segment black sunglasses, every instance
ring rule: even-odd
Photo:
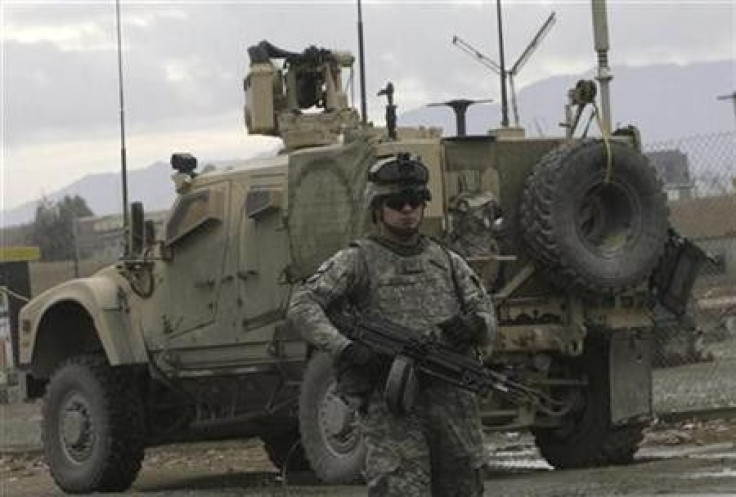
[[[409,205],[414,210],[425,203],[425,196],[418,192],[411,192],[409,193],[400,193],[388,195],[383,199],[383,205],[393,210],[398,211],[402,210],[405,205]]]

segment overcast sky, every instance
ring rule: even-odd
[[[221,159],[243,158],[276,146],[273,139],[246,136],[242,116],[242,80],[248,65],[246,48],[264,39],[288,50],[300,51],[310,44],[357,52],[355,1],[229,2],[139,1],[122,2],[122,21],[128,163],[130,169],[144,167],[157,160],[167,160],[173,151],[189,151],[202,158]],[[8,209],[58,189],[89,173],[118,171],[120,150],[115,15],[114,1],[41,2],[4,0],[0,5],[2,48],[2,209]],[[496,2],[363,1],[363,9],[370,118],[380,120],[383,104],[374,94],[390,80],[394,83],[400,113],[433,101],[461,97],[498,99],[498,79],[450,43],[455,33],[498,61]],[[736,90],[736,8],[733,1],[634,1],[609,0],[610,62],[615,75],[616,66],[734,60],[732,90]],[[551,11],[557,12],[557,24],[517,78],[517,88],[551,76],[584,72],[594,66],[590,1],[503,1],[507,64],[512,64]]]

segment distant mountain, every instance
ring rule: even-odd
[[[614,78],[611,87],[612,112],[614,124],[636,124],[641,131],[645,143],[734,130],[733,104],[728,101],[718,101],[715,97],[736,91],[736,60],[679,66],[670,64],[641,67],[613,67]],[[521,124],[527,131],[527,136],[558,136],[563,133],[558,123],[562,121],[567,91],[580,79],[591,79],[594,75],[592,70],[585,74],[553,77],[525,87],[517,95]],[[52,200],[62,199],[64,195],[79,195],[84,197],[96,216],[120,212],[120,180],[117,172],[86,176],[47,196]],[[157,162],[143,169],[129,171],[129,201],[143,200],[147,211],[166,209],[172,204],[175,195],[172,182],[168,179],[171,173],[170,165],[162,162]],[[450,108],[424,107],[401,114],[398,119],[399,126],[442,126],[446,135],[455,135],[455,118]],[[467,112],[467,128],[469,134],[482,134],[500,124],[500,106],[496,103],[490,105],[474,105]],[[4,226],[11,226],[31,221],[35,213],[36,202],[30,202],[4,212]],[[401,109],[401,88],[397,88],[396,100]],[[513,123],[513,114],[509,107],[509,118]]]
[[[45,196],[50,200],[57,201],[67,195],[83,197],[94,214],[98,216],[121,213],[122,197],[119,172],[111,172],[87,175],[65,187]],[[174,182],[169,178],[173,172],[170,165],[164,162],[156,162],[144,168],[128,171],[128,202],[142,201],[147,212],[169,209],[175,198]],[[3,212],[3,227],[9,227],[33,221],[38,200],[34,200]],[[215,164],[226,166],[241,160],[219,161]],[[251,157],[271,156],[274,152],[267,152]],[[209,161],[200,161],[204,168]]]
[[[95,215],[103,215],[121,212],[121,191],[120,174],[111,172],[87,175],[65,187],[45,196],[50,200],[57,201],[67,195],[71,196],[78,195],[84,198],[88,205]],[[171,205],[174,197],[173,183],[169,180],[171,166],[163,162],[156,162],[142,169],[128,171],[128,181],[129,201],[143,200],[145,204],[146,210],[150,211],[164,209]],[[4,211],[3,216],[3,222],[6,227],[31,222],[35,216],[35,212],[38,200],[23,203],[15,208]]]
[[[638,126],[645,142],[677,139],[689,136],[734,130],[734,113],[731,101],[717,101],[717,96],[736,91],[736,59],[680,66],[672,64],[637,67],[614,67],[611,85],[611,105],[614,125],[634,124]],[[563,120],[567,91],[580,79],[592,79],[595,73],[591,70],[584,74],[554,77],[526,86],[518,92],[517,96],[521,125],[527,130],[527,136],[556,136],[562,133],[559,123]],[[399,116],[399,126],[425,125],[443,127],[445,135],[455,135],[455,119],[451,109],[444,107],[426,107],[407,112]],[[467,113],[468,134],[481,134],[500,125],[500,103],[471,106]],[[509,120],[513,125],[513,116],[509,95]],[[397,88],[396,100],[401,105],[401,88]]]

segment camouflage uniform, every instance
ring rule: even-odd
[[[490,195],[465,192],[450,201],[449,206],[449,222],[447,233],[443,239],[443,243],[469,260],[486,288],[494,288],[498,279],[499,268],[498,263],[492,256],[501,254],[496,238],[498,233],[494,233],[493,224],[500,215],[496,200]]]
[[[350,341],[336,330],[326,317],[325,310],[337,306],[348,305],[365,314],[375,313],[419,332],[441,334],[437,324],[463,311],[476,313],[486,324],[484,332],[475,337],[476,344],[482,346],[492,343],[497,327],[492,304],[476,276],[462,258],[426,237],[421,237],[416,247],[410,248],[390,244],[387,240],[375,237],[359,240],[324,263],[294,296],[289,317],[310,343],[327,352],[336,360]],[[352,404],[357,398],[367,450],[366,474],[370,496],[410,496],[459,497],[483,495],[481,468],[484,462],[480,416],[476,397],[472,393],[426,377],[421,377],[417,403],[407,415],[397,416],[389,411],[383,399],[380,379],[366,377],[363,371],[338,371],[340,390]]]

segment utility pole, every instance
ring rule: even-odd
[[[75,213],[72,220],[72,230],[74,249],[74,278],[80,278],[79,267],[79,258],[80,260],[78,225],[78,217]]]
[[[723,100],[721,101],[731,100],[732,102],[734,113],[734,130],[736,130],[736,91],[732,92],[733,93],[722,95],[717,97],[717,100]],[[736,176],[732,176],[732,186],[734,191],[736,191]]]
[[[735,124],[735,128],[734,128],[736,131],[736,91],[732,92],[734,93],[719,96],[718,95],[717,100],[731,100],[733,105]]]

